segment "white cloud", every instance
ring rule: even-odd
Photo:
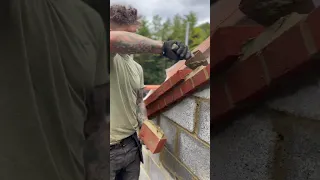
[[[113,4],[117,4],[130,5],[133,7],[137,8],[138,12],[139,13],[144,16],[149,20],[152,20],[153,15],[158,15],[162,17],[162,19],[171,18],[176,14],[185,15],[189,13],[191,11],[195,12],[198,18],[198,24],[206,22],[210,22],[210,0],[110,0],[111,5]]]

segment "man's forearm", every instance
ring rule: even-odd
[[[141,127],[143,122],[143,121],[148,119],[147,114],[147,112],[145,104],[143,100],[143,89],[142,89],[138,92],[137,99],[137,118],[139,123],[139,127]]]
[[[139,124],[139,126],[141,126],[143,122],[143,121],[148,119],[147,114],[146,106],[145,106],[144,102],[140,102],[142,103],[138,104],[137,115],[138,120]]]
[[[128,32],[122,31],[110,31],[110,49],[111,53],[116,53],[135,54],[148,53],[157,54],[161,54],[162,52],[163,42],[150,39],[146,37],[136,34]]]

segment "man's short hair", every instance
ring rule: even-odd
[[[130,25],[138,23],[138,22],[140,18],[138,15],[137,9],[130,6],[118,5],[117,3],[116,5],[112,5],[110,8],[110,22],[119,25]]]

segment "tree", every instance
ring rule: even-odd
[[[189,46],[191,50],[196,47],[206,39],[210,34],[210,23],[205,23],[197,26],[197,17],[194,12],[190,12],[189,14],[182,16],[178,14],[173,17],[173,19],[166,19],[165,21],[158,15],[154,16],[151,22],[149,22],[144,18],[141,23],[141,27],[137,33],[141,35],[155,39],[164,41],[169,40],[178,40],[184,42],[185,40],[186,24],[188,21],[190,26],[189,35]],[[144,71],[145,84],[160,84],[164,81],[166,77],[164,70],[172,66],[174,62],[158,55],[142,54],[139,55],[135,55],[135,60],[143,67]]]

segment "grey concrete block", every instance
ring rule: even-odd
[[[158,165],[160,165],[160,153],[154,154],[153,154],[149,152],[149,154],[150,160],[151,158],[154,162],[155,163]]]
[[[203,140],[210,144],[210,103],[208,102],[201,101],[200,103],[199,118],[198,133],[198,137]]]
[[[140,169],[140,173],[139,180],[150,180],[150,179],[146,172],[141,165]]]
[[[277,134],[273,130],[273,126],[271,120],[277,117],[277,116],[268,112],[256,112],[235,121],[229,127],[219,134],[211,138],[212,145],[211,150],[211,173],[211,179],[228,180],[270,180],[270,173],[273,162],[273,153],[275,145],[275,139],[277,138]]]
[[[210,178],[210,148],[204,145],[203,143],[192,137],[188,134],[184,132],[181,132],[179,139],[179,157],[184,164],[191,169],[191,170],[199,179],[204,180],[209,180]]]
[[[148,174],[151,180],[166,180],[167,178],[164,174],[161,169],[156,163],[151,160],[150,163],[150,167],[149,174]]]
[[[299,119],[290,117],[279,119],[279,120],[283,127],[279,131],[283,136],[284,149],[283,152],[283,158],[282,158],[286,176],[286,180],[300,180],[304,179],[313,180],[320,180],[320,130],[320,123],[316,121],[311,121],[304,119]]]
[[[200,97],[201,98],[210,99],[210,86],[206,86],[205,88],[201,89],[201,90],[194,93],[193,96]]]
[[[147,172],[149,169],[149,163],[150,159],[149,161],[149,155],[146,149],[145,145],[143,145],[142,148],[144,163],[142,165]]]
[[[174,152],[175,148],[175,140],[177,129],[177,127],[167,118],[163,116],[160,116],[160,126],[162,130],[163,130],[166,137],[167,137],[167,141],[165,145],[171,152]]]
[[[320,96],[320,82],[317,83],[319,84],[315,84],[312,86],[305,87],[292,94],[282,97],[273,100],[267,103],[269,107],[276,110],[281,111],[287,112],[297,116],[310,118],[318,120],[320,120],[320,100],[319,102]]]
[[[191,98],[187,98],[178,103],[173,107],[162,114],[164,115],[170,119],[177,123],[188,130],[188,131],[193,132],[194,130],[194,120],[196,104],[195,99]]]
[[[161,161],[165,168],[170,169],[172,176],[176,177],[180,180],[190,180],[188,179],[192,180],[194,175],[171,153],[165,148],[161,153]]]

